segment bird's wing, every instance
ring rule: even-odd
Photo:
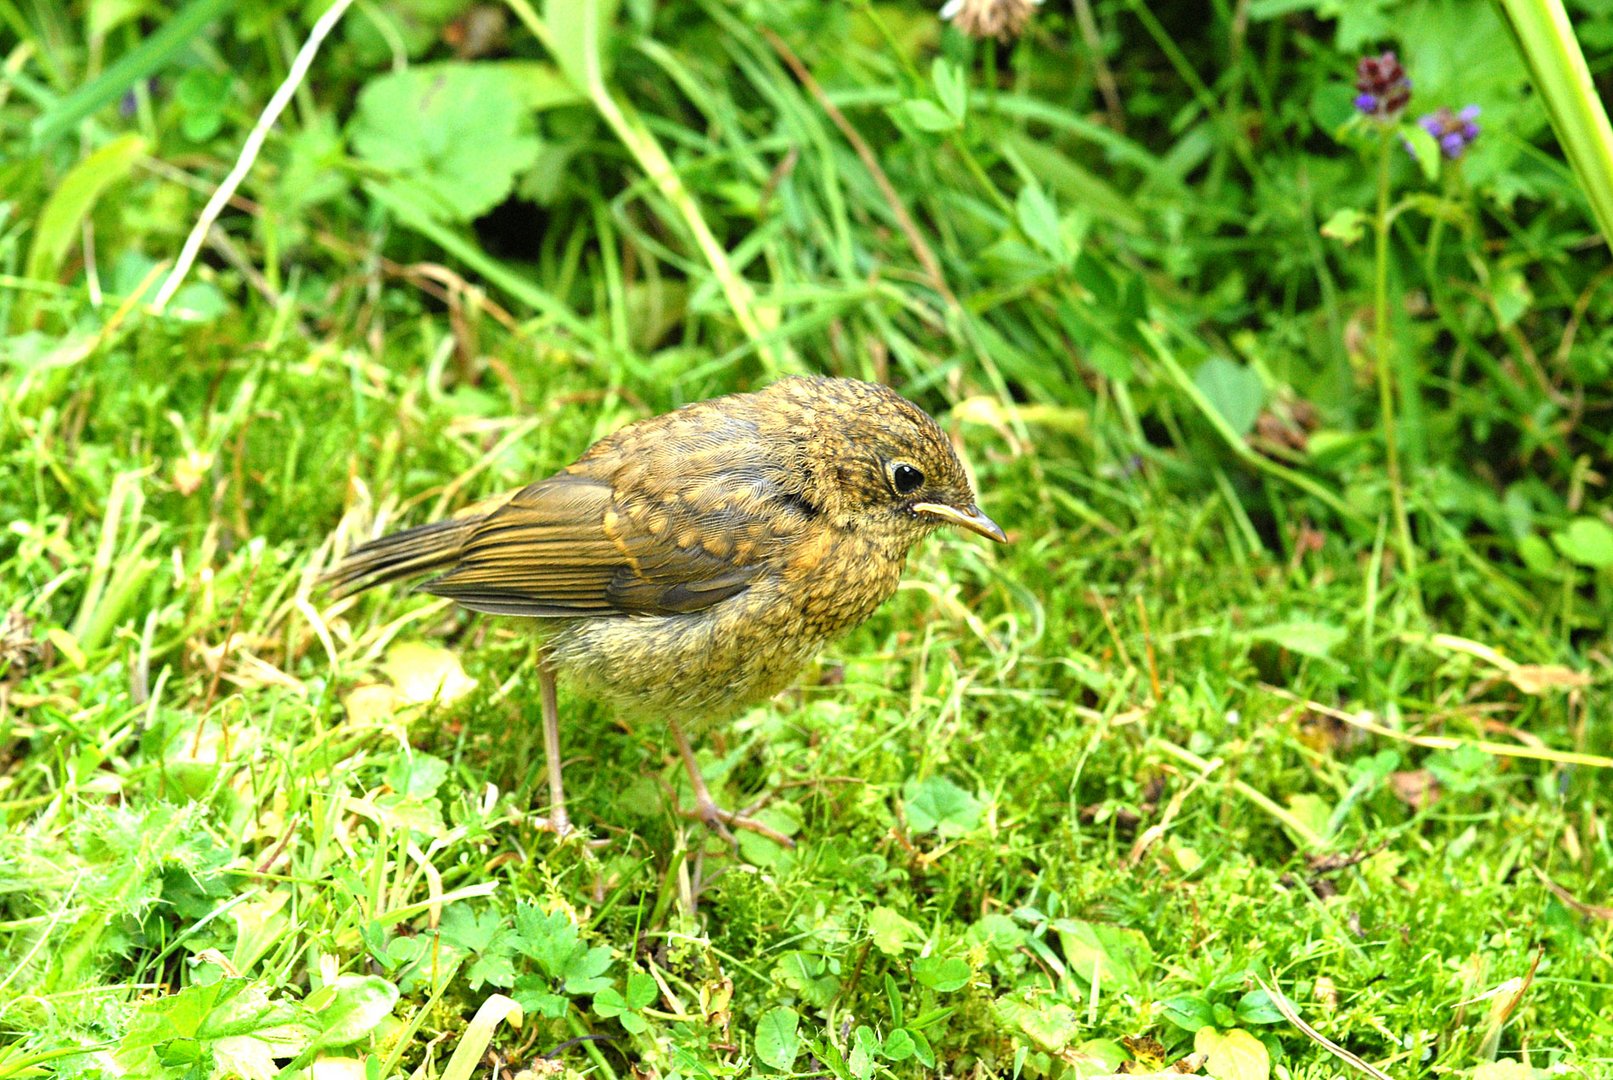
[[[809,517],[751,466],[743,449],[676,454],[665,446],[626,445],[621,453],[593,454],[567,471],[525,488],[479,523],[464,542],[456,565],[421,588],[479,612],[538,617],[587,617],[695,612],[742,592],[770,570],[768,556],[805,524]]]

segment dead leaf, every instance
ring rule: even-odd
[[[1534,696],[1540,696],[1551,690],[1580,688],[1590,685],[1593,679],[1588,675],[1560,665],[1519,665],[1506,672],[1506,677],[1519,691]]]
[[[1268,1080],[1270,1073],[1270,1055],[1265,1045],[1249,1032],[1242,1029],[1232,1029],[1222,1033],[1211,1027],[1199,1029],[1194,1041],[1195,1050],[1207,1055],[1206,1075],[1221,1080]]]
[[[1438,781],[1428,769],[1397,771],[1390,774],[1389,779],[1390,790],[1394,796],[1415,809],[1420,810],[1428,808],[1439,798],[1441,793]]]
[[[381,667],[395,686],[402,703],[409,704],[449,703],[466,695],[476,687],[477,681],[467,676],[457,656],[446,648],[422,642],[402,642],[391,646]]]

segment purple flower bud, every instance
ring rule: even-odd
[[[1455,113],[1448,107],[1441,107],[1434,112],[1419,118],[1418,124],[1437,141],[1446,159],[1455,160],[1461,158],[1467,149],[1479,136],[1481,127],[1475,122],[1480,113],[1479,107],[1470,105]]]
[[[1358,61],[1355,87],[1359,92],[1354,101],[1356,109],[1364,115],[1384,123],[1395,120],[1408,104],[1411,96],[1411,82],[1393,51],[1387,51],[1376,57],[1363,57]]]

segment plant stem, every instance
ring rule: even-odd
[[[1415,597],[1419,592],[1415,582],[1417,559],[1407,512],[1400,462],[1393,379],[1389,359],[1390,349],[1388,279],[1390,215],[1390,163],[1395,134],[1386,129],[1380,136],[1377,202],[1375,220],[1374,340],[1373,360],[1386,453],[1386,461],[1399,557]]]

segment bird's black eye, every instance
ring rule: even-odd
[[[910,494],[923,485],[925,479],[923,473],[915,467],[906,463],[898,463],[891,470],[891,482],[897,493],[904,495]]]

